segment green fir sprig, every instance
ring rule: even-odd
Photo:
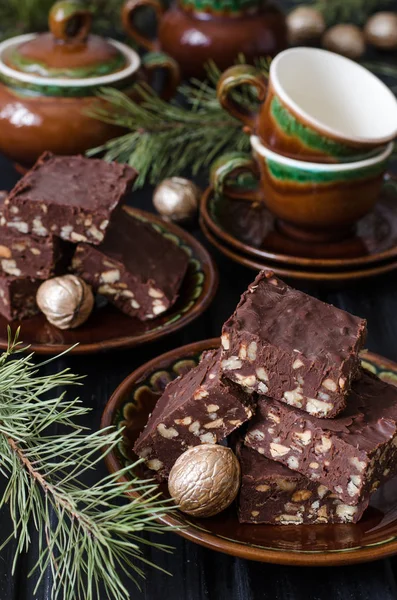
[[[32,360],[32,354],[15,356],[21,350],[16,336],[13,341],[10,336],[8,350],[0,356],[0,472],[9,480],[4,493],[0,500],[0,509],[8,505],[13,525],[13,534],[3,542],[3,546],[13,538],[17,539],[13,572],[19,555],[31,546],[29,527],[33,524],[38,533],[37,561],[32,572],[39,572],[36,590],[47,569],[51,569],[53,583],[52,600],[90,600],[101,597],[111,600],[127,600],[130,596],[123,583],[121,575],[138,582],[138,578],[144,574],[139,562],[150,564],[142,555],[141,544],[149,544],[163,550],[171,550],[167,546],[143,539],[142,532],[163,533],[167,528],[155,521],[172,508],[162,499],[153,480],[141,480],[133,475],[134,464],[106,477],[88,488],[81,483],[81,477],[103,458],[102,450],[107,453],[121,443],[122,433],[111,428],[97,432],[91,432],[77,425],[76,420],[90,412],[78,398],[68,399],[60,387],[81,385],[81,380],[67,369],[51,375],[40,375],[40,369],[54,359],[35,365]],[[66,432],[53,435],[48,432],[48,428],[55,425]],[[132,492],[140,494],[139,500],[131,496]],[[118,481],[123,475],[128,477],[126,482]],[[104,590],[105,596],[100,595],[100,589]]]
[[[109,123],[128,129],[128,133],[88,152],[89,156],[104,152],[105,160],[115,160],[128,163],[138,171],[139,175],[135,187],[140,187],[146,182],[155,184],[164,178],[180,174],[188,169],[194,175],[211,164],[219,156],[227,151],[249,151],[249,137],[243,132],[241,123],[221,108],[216,96],[216,85],[221,73],[212,62],[208,67],[208,80],[204,82],[193,80],[181,86],[178,91],[178,99],[169,103],[161,99],[147,86],[136,86],[137,101],[133,101],[120,91],[113,89],[103,89],[99,97],[111,105],[110,109],[98,108],[93,112],[92,116]],[[255,92],[246,88],[236,95],[246,104],[255,103]],[[258,65],[264,72],[268,73],[269,61],[263,58]]]

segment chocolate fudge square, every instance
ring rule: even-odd
[[[142,321],[155,318],[170,308],[177,299],[180,287],[188,266],[189,258],[183,250],[155,230],[152,226],[129,215],[125,211],[121,211],[110,224],[103,243],[94,247],[87,244],[78,244],[72,263],[72,270],[127,315],[138,318]]]
[[[3,213],[4,223],[10,228],[25,234],[29,233],[41,237],[54,234],[70,242],[88,242],[96,245],[102,242],[109,222],[117,209],[122,203],[138,173],[126,165],[110,163],[97,159],[89,159],[82,156],[55,156],[48,152],[40,157],[34,166],[16,185],[4,202]]]
[[[36,295],[38,288],[42,281],[29,278],[30,277],[17,277],[5,275],[0,275],[0,314],[9,321],[20,320],[33,316],[39,312],[36,302]]]
[[[169,384],[160,398],[145,428],[133,447],[136,454],[145,459],[148,467],[156,472],[160,479],[167,477],[174,463],[183,452],[193,446],[204,443],[218,443],[252,416],[253,410],[250,396],[237,386],[222,379],[219,361],[220,350],[206,352],[198,366]]]
[[[373,374],[363,370],[361,376],[353,385],[345,412],[334,419],[318,419],[300,410],[277,401],[261,397],[258,403],[256,416],[249,424],[245,437],[245,444],[270,459],[277,461],[302,474],[311,480],[324,485],[339,497],[344,503],[355,506],[378,488],[380,484],[397,474],[397,388],[381,380]]]
[[[262,271],[242,296],[235,312],[224,324],[222,332],[222,368],[227,377],[246,388],[304,410],[317,417],[328,418],[334,417],[344,409],[352,381],[358,377],[360,362],[358,354],[364,343],[366,332],[365,321],[288,286],[275,277],[272,272]]]
[[[309,480],[305,477],[281,464],[260,455],[250,448],[243,446],[240,441],[236,448],[236,453],[241,465],[242,481],[238,501],[238,518],[241,523],[284,525],[319,524],[355,523],[360,520],[369,502],[369,495],[354,507],[344,503],[334,494],[323,485]]]

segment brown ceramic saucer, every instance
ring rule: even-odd
[[[265,205],[215,195],[211,187],[206,190],[201,200],[200,213],[208,229],[220,240],[227,245],[233,247],[239,254],[244,253],[262,260],[270,260],[294,267],[299,266],[312,269],[326,269],[341,270],[353,267],[362,268],[374,263],[397,257],[397,179],[387,176],[380,199],[374,210],[358,222],[355,236],[336,243],[308,243],[290,238],[278,231],[275,218]]]
[[[349,564],[369,561],[397,554],[397,478],[377,492],[359,524],[334,525],[282,526],[239,524],[234,507],[211,519],[196,519],[175,511],[172,516],[161,517],[161,521],[167,525],[181,527],[175,533],[206,547],[235,556],[258,561],[292,565],[305,565],[309,566]],[[136,459],[131,450],[133,443],[145,425],[161,392],[167,383],[196,365],[203,351],[219,346],[219,339],[212,339],[184,346],[158,357],[142,366],[127,377],[117,389],[106,406],[101,423],[102,427],[114,426],[118,428],[125,427],[124,442],[105,457],[108,469],[113,472],[124,467]],[[397,385],[397,364],[372,353],[364,353],[363,358],[364,366],[376,373],[383,379]],[[140,465],[136,470],[136,475],[147,478],[148,472]],[[161,492],[167,497],[166,485],[161,485]]]
[[[190,257],[188,271],[183,282],[177,302],[168,312],[158,318],[143,323],[122,313],[109,304],[102,305],[98,303],[91,316],[85,324],[74,330],[60,330],[49,324],[43,315],[10,324],[14,332],[20,324],[21,328],[20,338],[33,351],[40,354],[58,354],[76,343],[80,344],[71,351],[78,354],[91,353],[99,351],[134,347],[150,341],[157,340],[182,328],[202,314],[210,304],[215,294],[218,283],[217,270],[210,256],[203,246],[189,234],[176,225],[164,222],[160,217],[134,208],[126,207],[126,211],[133,216],[151,224],[158,232],[178,244]],[[0,349],[7,348],[7,320],[0,316]]]
[[[326,284],[338,284],[350,281],[356,281],[377,276],[391,271],[397,269],[397,260],[380,263],[370,268],[366,268],[352,270],[334,271],[329,270],[323,271],[315,271],[310,269],[304,270],[279,266],[279,263],[264,259],[256,259],[250,255],[240,254],[232,248],[223,244],[208,228],[205,224],[202,218],[200,218],[200,226],[207,239],[223,254],[235,262],[257,271],[264,269],[270,269],[277,275],[283,278],[308,282],[314,282]]]

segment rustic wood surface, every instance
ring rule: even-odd
[[[362,565],[333,568],[295,568],[255,563],[219,554],[205,549],[170,533],[163,536],[161,541],[174,546],[173,555],[147,549],[145,556],[170,572],[172,577],[145,566],[146,578],[139,593],[131,582],[127,584],[133,599],[158,600],[165,598],[173,600],[397,600],[397,558]],[[222,323],[231,313],[241,294],[254,277],[254,273],[231,262],[208,246],[196,226],[192,231],[212,252],[220,271],[220,287],[212,306],[201,318],[182,331],[160,342],[133,350],[92,356],[74,357],[59,360],[55,368],[69,366],[77,373],[87,375],[82,395],[85,404],[94,410],[85,424],[98,428],[103,409],[111,393],[127,374],[144,362],[166,351],[184,344],[219,335]],[[368,349],[397,361],[397,272],[367,282],[338,289],[314,287],[304,289],[316,296],[367,319],[369,323]],[[15,575],[10,574],[15,544],[11,542],[0,553],[0,600],[50,600],[51,578],[49,574],[34,593],[35,577],[28,579],[28,574],[36,559],[36,534],[32,528],[32,544],[29,552],[18,560]],[[0,188],[9,189],[17,179],[18,175],[7,161],[0,159]],[[130,200],[130,204],[152,211],[151,189],[135,193]],[[0,539],[4,541],[10,530],[9,517],[5,508],[0,511]],[[103,463],[92,478],[107,474]],[[99,600],[109,600],[104,594]]]

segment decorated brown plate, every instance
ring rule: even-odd
[[[235,556],[259,561],[293,565],[335,565],[364,562],[389,556],[397,552],[397,478],[384,486],[375,494],[361,521],[357,524],[282,526],[239,524],[234,506],[214,518],[196,519],[178,512],[160,519],[168,525],[179,527],[175,533],[209,548]],[[137,369],[120,385],[107,404],[102,419],[102,427],[113,426],[125,429],[124,442],[104,459],[111,473],[124,467],[136,459],[131,449],[135,440],[147,422],[148,416],[167,383],[197,364],[203,351],[219,346],[218,338],[188,345],[160,356]],[[397,364],[372,353],[364,353],[363,365],[390,383],[397,385]],[[144,468],[139,466],[136,474],[142,477],[148,476]],[[161,485],[161,492],[167,497],[166,485]]]
[[[202,218],[200,218],[200,225],[203,232],[207,239],[223,254],[235,262],[254,270],[270,269],[277,275],[285,279],[328,284],[338,284],[346,282],[356,281],[377,276],[397,269],[397,259],[384,262],[365,268],[358,267],[347,270],[339,270],[335,271],[327,270],[313,270],[305,267],[295,268],[293,266],[285,265],[265,259],[257,258],[251,255],[237,252],[234,248],[223,243],[216,236],[205,224]]]
[[[184,230],[173,224],[167,223],[157,216],[134,208],[126,207],[125,210],[134,217],[150,224],[155,230],[181,247],[188,255],[190,259],[187,273],[181,286],[179,298],[173,307],[158,318],[143,322],[125,315],[104,300],[98,302],[92,314],[85,324],[74,330],[60,330],[48,323],[42,314],[19,322],[10,323],[13,331],[21,324],[21,338],[35,353],[52,354],[61,352],[75,344],[80,344],[71,351],[75,353],[89,353],[119,348],[130,348],[150,341],[157,340],[180,329],[199,316],[209,306],[216,292],[218,281],[217,270],[210,256],[203,246]],[[7,332],[7,321],[0,316],[0,349],[7,348],[7,340],[4,334]]]
[[[374,209],[357,223],[355,233],[351,238],[333,243],[309,243],[289,238],[278,230],[275,218],[265,205],[226,197],[215,194],[212,188],[208,188],[203,195],[200,208],[200,215],[208,230],[225,245],[231,246],[237,254],[246,254],[260,261],[269,260],[294,268],[339,270],[366,268],[373,264],[397,257],[397,180],[391,177],[385,181],[379,201]]]

